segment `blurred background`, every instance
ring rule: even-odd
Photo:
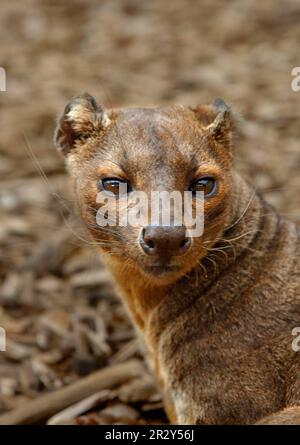
[[[239,111],[244,120],[235,150],[237,166],[278,210],[300,223],[300,190],[300,94],[291,90],[291,68],[300,65],[300,1],[174,0],[170,2],[159,0],[76,0],[68,2],[54,0],[2,0],[0,11],[0,65],[6,69],[8,91],[0,93],[0,323],[7,333],[7,352],[0,352],[0,414],[26,405],[29,401],[71,383],[95,370],[141,358],[133,330],[97,254],[88,244],[88,237],[80,227],[63,161],[52,146],[55,119],[71,96],[86,91],[94,95],[105,106],[121,106],[210,103],[215,97],[221,97]],[[165,422],[160,395],[148,372],[144,372],[102,392],[95,403],[64,418],[63,423],[142,423]]]

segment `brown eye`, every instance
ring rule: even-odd
[[[125,194],[130,192],[131,190],[130,184],[126,181],[118,178],[107,178],[99,180],[98,185],[98,189],[101,191],[105,190],[106,191],[115,195]]]
[[[192,183],[190,189],[194,194],[197,192],[203,192],[205,197],[205,198],[209,198],[215,195],[217,190],[217,181],[212,177],[202,177]]]

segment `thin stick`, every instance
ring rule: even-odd
[[[121,384],[130,379],[138,376],[143,373],[143,365],[137,360],[130,360],[130,361],[105,368],[95,372],[67,386],[29,402],[18,408],[0,416],[0,425],[10,425],[33,424],[44,421],[54,414],[67,407],[95,393],[104,389],[109,389]]]

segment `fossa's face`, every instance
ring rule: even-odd
[[[69,170],[75,181],[75,186],[82,218],[101,250],[124,267],[137,271],[156,285],[172,283],[197,265],[221,236],[229,220],[232,190],[231,129],[231,117],[228,109],[221,100],[213,106],[200,106],[194,110],[180,106],[149,109],[126,109],[106,111],[99,107],[90,96],[85,95],[74,99],[66,108],[59,122],[56,134],[56,143],[65,154]],[[151,196],[152,191],[177,192],[183,197],[185,191],[191,191],[192,203],[195,211],[196,192],[200,192],[204,200],[204,230],[201,236],[190,236],[191,232],[182,221],[182,225],[151,224]],[[149,221],[120,226],[120,214],[128,213],[132,205],[132,198],[136,192],[143,192],[148,199]],[[107,221],[107,226],[100,225],[96,217],[104,203],[99,197],[99,192],[107,207],[115,209],[117,217],[113,222],[107,213],[102,212]]]

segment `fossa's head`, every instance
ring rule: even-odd
[[[75,182],[75,188],[82,217],[95,240],[111,260],[118,262],[120,266],[137,273],[157,285],[172,283],[197,265],[220,236],[228,223],[231,209],[233,189],[232,164],[232,119],[230,110],[222,100],[215,101],[213,105],[190,108],[182,106],[173,106],[161,108],[132,108],[105,110],[87,93],[73,99],[66,107],[58,122],[54,142],[66,158],[68,169]],[[126,192],[129,198],[136,191],[145,191],[151,203],[151,191],[179,192],[183,196],[184,191],[202,192],[204,199],[204,231],[201,237],[190,237],[184,225],[130,224],[123,226],[109,222],[104,226],[97,223],[96,216],[102,204],[96,199],[99,192],[109,201],[122,201]],[[116,205],[117,221],[119,209]]]

